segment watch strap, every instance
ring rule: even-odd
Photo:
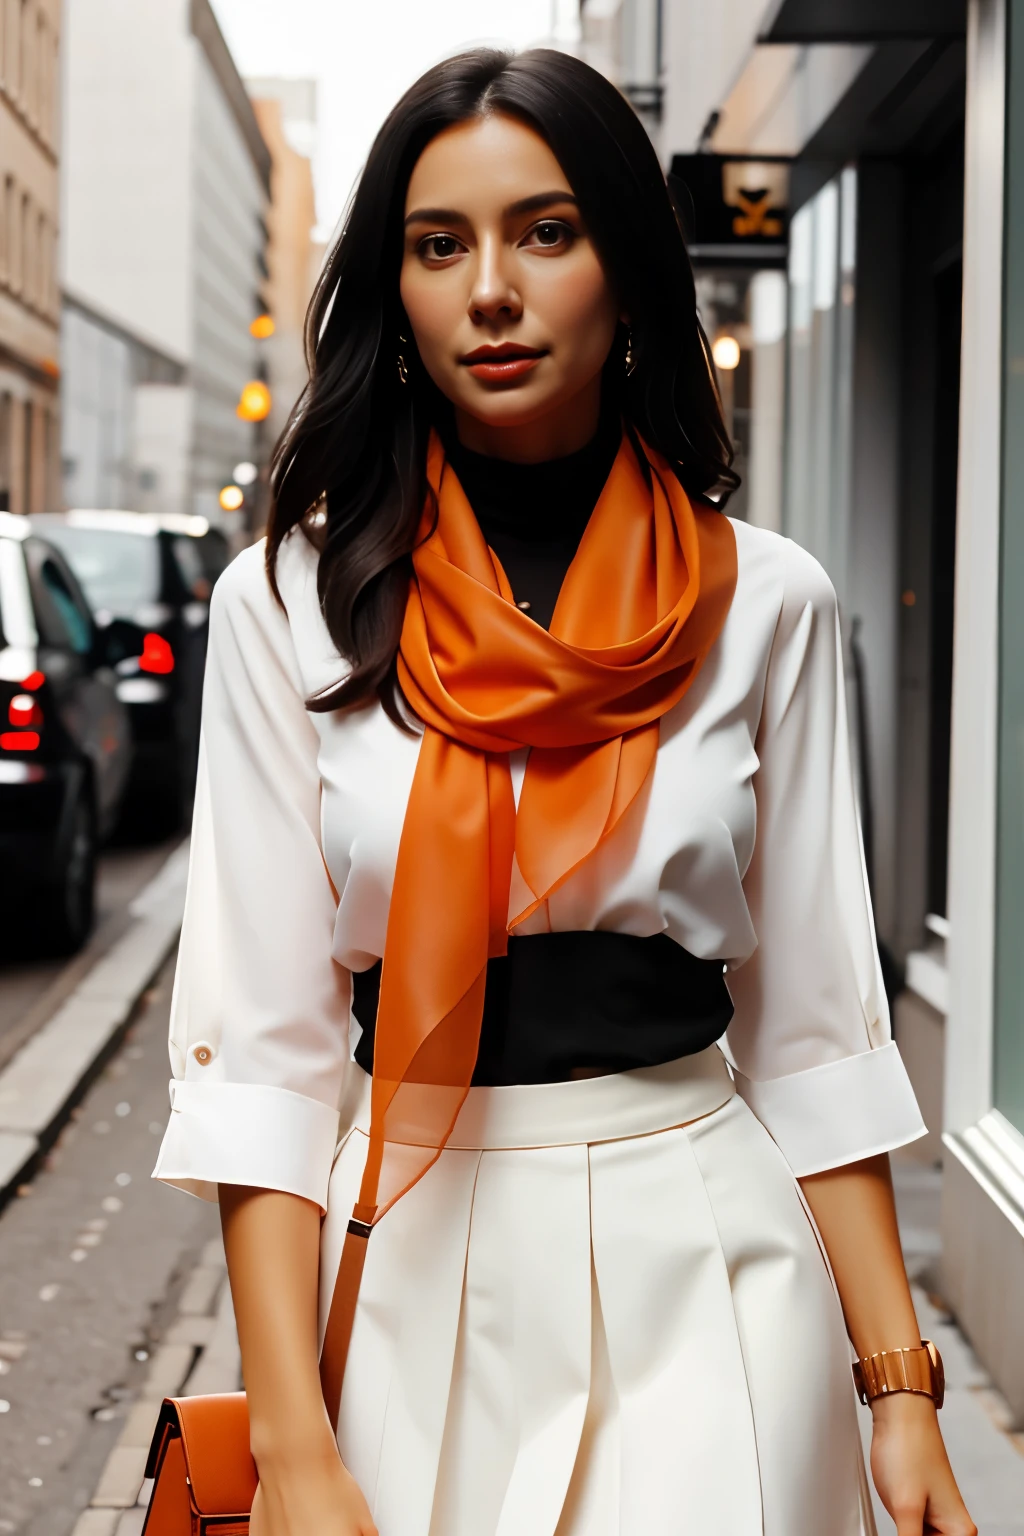
[[[923,1340],[921,1346],[884,1351],[858,1359],[853,1366],[855,1384],[861,1401],[866,1404],[881,1396],[896,1392],[911,1392],[932,1397],[937,1408],[942,1406],[945,1385],[943,1365],[938,1349],[930,1340]]]

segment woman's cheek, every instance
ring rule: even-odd
[[[552,275],[552,280],[537,291],[538,308],[552,335],[573,346],[589,351],[599,340],[604,330],[608,329],[609,341],[616,321],[615,306],[602,271],[598,269],[578,271],[564,269]]]

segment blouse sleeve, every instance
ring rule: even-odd
[[[266,582],[262,544],[245,551],[226,571],[213,593],[188,888],[171,1011],[171,1116],[153,1177],[215,1201],[219,1182],[265,1187],[300,1195],[324,1207],[337,1136],[338,1110],[348,1056],[350,974],[331,959],[336,900],[321,851],[318,736],[308,713],[288,621]]]
[[[925,1134],[925,1127],[891,1032],[866,879],[848,740],[841,647],[836,596],[822,568],[800,546],[784,541],[785,593],[770,658],[756,748],[760,764],[754,781],[757,810],[756,843],[743,886],[759,945],[753,956],[728,978],[736,1011],[727,1036],[741,1094],[781,1148],[797,1175],[804,1176],[895,1148]]]

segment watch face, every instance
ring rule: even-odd
[[[932,1366],[932,1374],[933,1386],[936,1408],[941,1407],[944,1399],[945,1385],[944,1367],[940,1353],[934,1343],[929,1340],[922,1340]]]

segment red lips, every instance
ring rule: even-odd
[[[461,358],[461,363],[481,382],[500,385],[514,383],[534,369],[546,354],[543,350],[532,348],[510,342],[497,345],[482,346]]]
[[[510,342],[497,345],[484,345],[465,355],[460,361],[465,365],[496,362],[518,359],[538,359],[545,354],[541,349],[531,348]]]

